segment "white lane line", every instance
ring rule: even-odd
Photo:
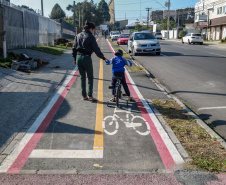
[[[34,149],[29,157],[30,158],[52,158],[65,159],[86,158],[103,158],[103,150],[50,150]]]
[[[67,77],[56,94],[54,96],[46,107],[38,117],[31,127],[29,129],[22,139],[19,144],[17,144],[15,148],[11,154],[7,156],[5,160],[2,163],[0,167],[0,172],[4,172],[3,173],[7,172],[7,171],[14,162],[19,155],[30,140],[34,134],[48,114],[59,98],[64,90],[67,86],[70,81],[76,72],[77,71],[77,67],[75,67],[75,68]]]
[[[184,162],[183,158],[182,157],[173,143],[159,121],[154,113],[147,102],[142,95],[138,89],[136,85],[132,79],[128,71],[126,69],[125,71],[130,81],[140,100],[141,100],[149,115],[153,121],[154,124],[159,133],[165,144],[173,159],[176,164],[183,164]]]
[[[220,107],[208,107],[198,108],[198,111],[202,110],[206,110],[219,109],[226,109],[226,106],[222,106]]]
[[[176,164],[184,164],[184,161],[182,157],[175,146],[167,133],[164,129],[156,116],[149,105],[140,92],[138,88],[134,82],[127,69],[126,68],[125,72],[137,95],[143,104],[148,113],[148,114],[152,120],[162,139],[167,148],[173,159]],[[112,51],[114,51],[114,50],[109,41],[106,39]]]

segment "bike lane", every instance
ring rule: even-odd
[[[99,102],[81,101],[80,82],[78,78],[78,71],[75,69],[68,80],[69,84],[65,84],[60,96],[47,116],[40,115],[45,120],[35,133],[35,128],[31,129],[23,139],[27,139],[28,143],[24,146],[21,142],[14,151],[20,148],[20,152],[12,152],[11,156],[8,156],[1,166],[0,169],[2,173],[53,173],[57,172],[68,173],[91,173],[95,171],[99,171],[105,173],[115,171],[119,172],[134,171],[134,172],[156,170],[173,170],[176,163],[166,145],[171,145],[171,143],[165,143],[153,124],[153,117],[145,100],[139,92],[128,72],[127,73],[127,78],[130,89],[135,101],[130,103],[128,108],[124,97],[120,102],[120,107],[116,108],[112,102],[108,107],[106,103],[111,97],[111,91],[107,88],[111,83],[111,66],[105,66],[102,60],[93,55],[94,77],[94,95],[98,98]],[[138,87],[145,96],[156,93],[161,96],[156,88],[150,87],[150,83],[146,77],[144,82],[142,76],[131,74],[136,81],[140,84]],[[107,41],[100,37],[99,44],[107,59],[113,57],[112,52]],[[150,126],[150,133],[146,134],[149,128]],[[102,126],[103,119],[105,131]],[[136,128],[133,123],[138,123]],[[148,121],[148,126],[144,122]],[[163,136],[167,138],[167,134]]]

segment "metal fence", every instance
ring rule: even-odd
[[[61,19],[61,25],[62,37],[67,39],[72,40],[75,38],[75,30],[74,26]]]
[[[1,40],[5,40],[6,42],[7,49],[11,49],[15,48],[26,47],[41,45],[48,45],[54,43],[54,39],[61,38],[61,24],[51,19],[42,16],[34,12],[24,9],[17,8],[13,7],[1,3],[0,12],[0,25],[1,23],[0,29],[4,29],[6,32],[5,36],[1,36]],[[0,45],[0,48],[3,48],[3,45]]]

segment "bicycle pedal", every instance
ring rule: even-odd
[[[127,94],[123,94],[123,96],[127,96]]]

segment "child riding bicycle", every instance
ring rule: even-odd
[[[126,82],[125,75],[125,69],[124,67],[125,65],[132,66],[132,63],[129,61],[128,61],[122,57],[123,55],[123,51],[119,49],[120,50],[116,50],[114,54],[115,54],[116,57],[112,58],[110,61],[106,61],[106,65],[108,65],[112,64],[112,80],[111,84],[113,88],[112,89],[112,98],[109,100],[115,102],[115,93],[116,77],[120,77],[122,78],[121,81],[122,84],[129,101],[132,101],[132,98],[130,96],[130,92]]]

